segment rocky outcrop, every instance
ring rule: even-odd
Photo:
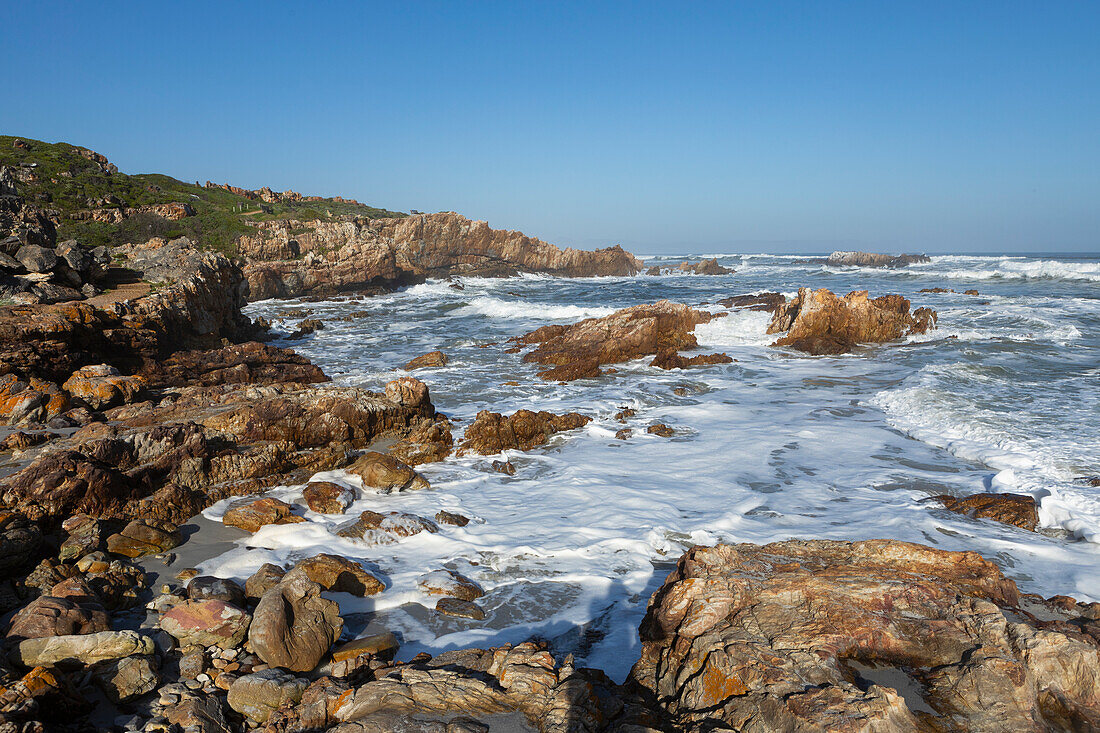
[[[532,344],[536,347],[524,355],[523,360],[552,367],[538,373],[542,379],[563,381],[602,375],[601,365],[617,363],[662,352],[694,348],[698,345],[693,330],[697,324],[710,322],[714,315],[662,299],[656,303],[630,307],[601,318],[592,318],[570,325],[550,325],[513,339],[516,349]]]
[[[748,731],[792,730],[911,731],[1044,730],[1088,729],[1100,719],[1100,659],[1097,621],[1038,599],[1023,597],[992,563],[973,553],[946,552],[904,542],[877,540],[864,542],[792,541],[760,546],[747,544],[692,548],[654,596],[641,627],[643,650],[630,679],[668,714],[676,729],[718,725]]]
[[[316,383],[330,381],[321,369],[293,351],[253,341],[207,350],[180,351],[162,360],[146,363],[139,375],[148,383],[164,387],[208,386],[231,384]]]
[[[52,526],[78,512],[97,517],[157,518],[178,524],[202,508],[226,496],[254,493],[277,483],[300,483],[312,473],[343,467],[350,462],[349,452],[365,447],[381,435],[403,437],[436,417],[426,387],[414,378],[391,381],[386,396],[358,389],[323,386],[312,388],[292,384],[231,390],[196,388],[181,390],[174,402],[125,406],[111,411],[112,425],[93,423],[69,438],[56,441],[24,468],[0,480],[0,502],[7,506],[19,506],[27,516]]]
[[[104,363],[129,375],[179,350],[220,345],[222,339],[241,340],[253,332],[251,321],[241,313],[248,288],[239,269],[221,254],[197,251],[185,238],[166,243],[156,239],[144,245],[116,248],[115,253],[126,258],[127,265],[147,280],[170,284],[131,300],[117,300],[101,307],[79,302],[52,305],[0,308],[0,371],[62,384],[82,366]]]
[[[656,367],[667,370],[676,369],[684,369],[696,366],[701,366],[732,363],[734,360],[726,354],[722,353],[685,357],[672,349],[667,349],[659,352],[650,365]]]
[[[520,410],[508,416],[488,411],[479,411],[475,420],[467,429],[457,451],[459,456],[468,454],[493,455],[509,450],[527,450],[546,443],[554,433],[581,428],[592,419],[574,412],[558,415],[544,411]]]
[[[239,253],[250,260],[246,270],[253,299],[389,289],[433,277],[447,277],[455,275],[508,276],[527,271],[573,277],[636,274],[642,264],[619,246],[593,251],[562,249],[518,232],[491,229],[485,221],[472,221],[451,212],[400,218],[327,222],[272,221],[256,223],[256,235],[242,237],[238,244]]]
[[[798,294],[776,310],[767,331],[769,334],[787,332],[772,346],[786,346],[815,355],[846,353],[861,343],[879,343],[897,340],[912,334],[921,334],[936,327],[937,313],[929,308],[918,308],[910,314],[910,301],[897,294],[870,299],[867,291],[854,291],[841,299],[825,288],[814,291],[801,287]]]
[[[930,262],[930,258],[922,254],[912,254],[892,255],[852,251],[835,251],[829,255],[826,261],[829,266],[853,266],[887,268],[893,268],[904,267],[910,264]]]

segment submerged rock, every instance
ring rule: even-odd
[[[430,572],[418,578],[417,585],[420,590],[428,595],[434,595],[447,596],[466,601],[472,601],[483,596],[484,592],[478,584],[469,578],[459,573],[445,569]]]
[[[475,420],[467,429],[457,451],[459,456],[469,454],[494,455],[507,450],[527,450],[546,443],[553,434],[582,427],[592,419],[574,412],[558,415],[544,411],[520,410],[509,416],[483,410],[478,413]]]
[[[772,346],[787,346],[816,355],[845,353],[862,343],[878,343],[897,340],[911,334],[921,334],[936,327],[937,313],[927,308],[918,308],[910,315],[910,301],[896,294],[870,299],[867,291],[854,291],[841,299],[825,288],[814,291],[801,287],[797,295],[776,311],[767,330],[769,334],[787,332]]]
[[[977,518],[989,519],[1033,531],[1038,527],[1039,520],[1036,502],[1032,496],[1006,493],[978,494],[960,498],[947,495],[933,497],[943,504],[945,508],[953,512]]]
[[[877,540],[856,543],[818,540],[692,548],[653,598],[641,627],[643,650],[630,678],[670,715],[677,729],[716,724],[736,728],[752,720],[752,730],[938,730],[942,731],[1076,729],[1094,724],[1100,698],[1100,656],[1095,639],[1061,631],[1023,610],[1015,584],[978,554],[942,551],[904,542]]]

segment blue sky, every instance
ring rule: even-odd
[[[898,251],[1100,251],[1100,3],[931,2],[525,3],[186,3],[2,2],[6,29],[0,132],[85,145],[105,154],[125,172],[165,172],[178,178],[349,197],[392,209],[452,210],[562,244],[589,247],[620,243],[638,252],[813,251],[844,247]]]

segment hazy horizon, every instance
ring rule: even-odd
[[[454,211],[563,246],[590,248],[619,244],[639,254],[742,252],[822,253],[837,249],[939,253],[1100,252],[1100,4],[1074,3],[1048,7],[1020,3],[820,6],[800,3],[753,5],[562,4],[544,5],[416,3],[393,7],[338,3],[307,9],[282,2],[251,6],[196,3],[185,14],[142,5],[108,6],[49,2],[9,6],[9,56],[18,60],[0,115],[0,132],[91,147],[128,173],[157,172],[178,178],[350,198],[394,210]]]

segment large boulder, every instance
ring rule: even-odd
[[[312,512],[327,514],[343,514],[355,499],[355,491],[349,487],[332,482],[324,481],[311,481],[303,490],[303,499]]]
[[[248,613],[239,607],[221,600],[205,599],[184,601],[170,608],[161,618],[159,627],[179,641],[181,645],[195,645],[205,647],[215,646],[225,649],[237,647],[244,639],[251,619]]]
[[[467,429],[457,451],[459,456],[469,454],[494,455],[506,450],[527,450],[546,443],[556,433],[581,428],[592,419],[574,412],[558,415],[544,411],[520,410],[508,416],[488,411],[480,411]]]
[[[164,552],[178,546],[182,541],[181,533],[174,527],[154,521],[133,520],[118,533],[108,537],[106,543],[109,552],[131,558],[135,558]]]
[[[340,635],[343,625],[338,604],[321,596],[321,586],[311,580],[302,572],[287,575],[278,585],[264,593],[254,612],[248,636],[249,643],[256,654],[267,664],[299,672],[305,672],[314,669]]]
[[[617,363],[645,356],[655,355],[663,351],[695,348],[698,344],[692,332],[697,324],[710,322],[714,315],[662,299],[658,303],[633,306],[604,317],[587,319],[571,325],[556,325],[546,326],[514,339],[515,349],[532,344],[536,347],[524,355],[523,360],[551,367],[538,373],[542,379],[562,381],[602,375],[601,365]]]
[[[910,314],[910,302],[897,294],[870,299],[867,291],[854,291],[841,298],[826,289],[812,290],[801,288],[796,296],[777,309],[767,330],[768,334],[786,332],[772,346],[786,346],[813,354],[835,354],[849,352],[858,344],[894,341],[912,334],[921,334],[936,327],[937,313],[927,308],[919,308]]]
[[[308,680],[294,676],[277,669],[268,669],[240,677],[230,684],[228,695],[228,703],[232,709],[258,723],[265,723],[275,710],[286,703],[295,704],[301,701],[304,692],[309,684]]]
[[[718,726],[753,731],[1051,730],[1090,729],[1100,718],[1100,655],[1097,622],[1020,595],[994,564],[973,553],[943,551],[909,543],[886,540],[847,542],[814,540],[692,548],[656,593],[641,626],[642,652],[630,680],[669,714],[676,730]]]
[[[30,639],[19,642],[12,653],[13,658],[26,667],[45,666],[82,667],[99,661],[154,653],[153,639],[133,631],[102,631],[89,634],[54,636]]]

